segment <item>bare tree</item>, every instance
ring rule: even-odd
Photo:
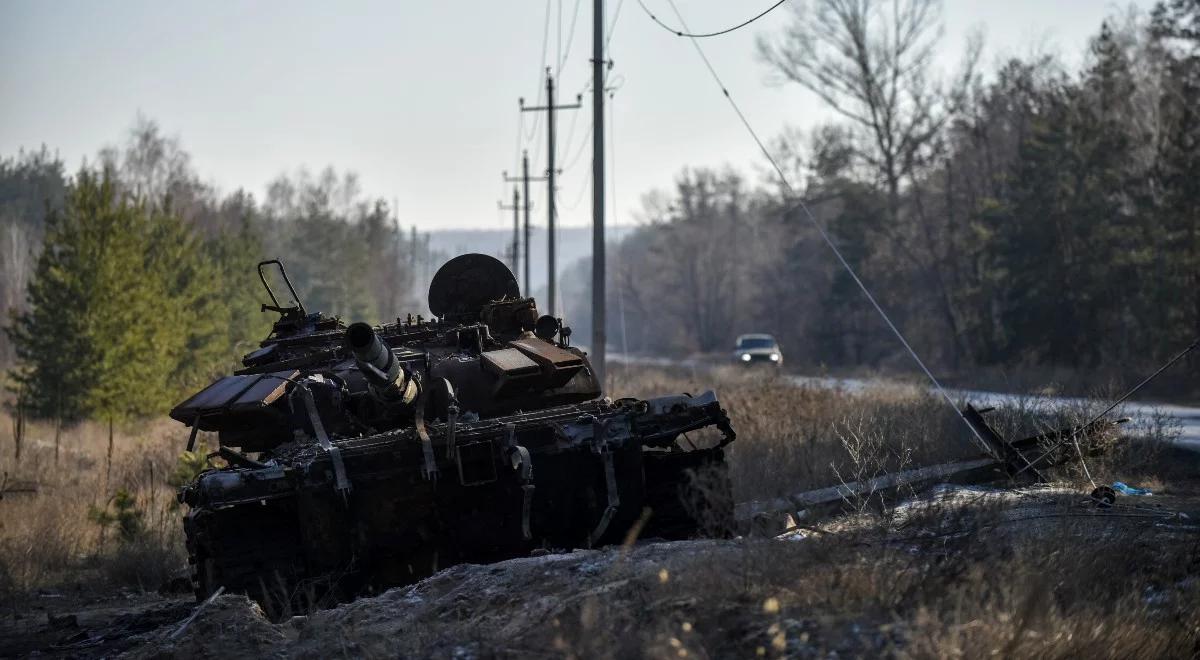
[[[858,145],[861,157],[879,174],[887,188],[890,214],[894,221],[899,212],[902,178],[912,174],[922,155],[950,116],[953,94],[945,95],[931,72],[935,48],[942,34],[939,0],[814,0],[811,6],[797,5],[792,23],[778,38],[759,37],[758,54],[782,79],[803,85],[862,130]],[[973,38],[963,78],[971,78],[981,41]]]
[[[642,216],[649,224],[624,243],[613,289],[621,298],[616,302],[625,310],[636,350],[722,351],[732,339],[739,321],[749,315],[754,291],[747,283],[754,260],[749,258],[758,240],[758,212],[741,176],[731,170],[718,171],[699,169],[685,171],[677,178],[674,193],[644,196]]]
[[[129,130],[124,147],[108,146],[100,151],[99,158],[102,166],[111,168],[118,176],[125,191],[155,208],[161,208],[167,205],[189,217],[194,216],[210,194],[199,180],[192,167],[190,154],[184,149],[178,136],[165,136],[157,122],[139,114]]]
[[[29,277],[33,267],[35,242],[27,227],[13,219],[0,214],[0,263],[0,315],[0,326],[8,325],[10,314],[24,310],[24,297]],[[0,367],[8,366],[14,357],[10,342],[6,333],[0,330]]]

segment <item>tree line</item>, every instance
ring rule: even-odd
[[[787,29],[759,37],[759,57],[781,84],[798,84],[818,94],[839,119],[804,132],[788,131],[772,145],[777,160],[797,189],[788,190],[771,174],[758,186],[734,170],[684,169],[673,190],[645,196],[642,226],[615,246],[610,262],[609,336],[617,348],[639,353],[728,351],[739,332],[773,332],[792,359],[813,364],[882,366],[903,360],[901,347],[817,234],[796,202],[803,200],[892,318],[924,355],[942,368],[1036,364],[1083,369],[1161,361],[1200,334],[1200,0],[1168,0],[1149,13],[1109,20],[1099,26],[1077,71],[1052,56],[1012,58],[986,73],[979,64],[980,42],[972,38],[956,75],[938,77],[933,64],[940,32],[938,4],[932,0],[891,3],[856,0],[822,0],[800,7]],[[586,304],[568,309],[578,327],[589,323]]]
[[[267,333],[274,316],[259,312],[265,298],[254,267],[262,259],[282,257],[307,309],[351,319],[386,320],[409,310],[417,234],[403,231],[392,209],[382,200],[364,197],[353,174],[326,169],[315,176],[304,170],[275,179],[261,203],[243,189],[225,195],[199,179],[178,139],[164,136],[156,123],[139,117],[122,146],[103,149],[96,160],[68,176],[62,162],[44,148],[0,160],[0,264],[4,277],[0,298],[8,321],[0,345],[0,368],[7,368],[14,402],[30,414],[69,421],[87,418],[126,420],[161,414],[183,396],[229,369]]]
[[[940,75],[935,66],[941,23],[936,0],[818,0],[798,6],[787,28],[759,37],[759,58],[781,85],[801,85],[821,98],[838,119],[803,131],[787,130],[770,146],[793,187],[730,169],[685,169],[672,190],[645,195],[640,226],[612,247],[608,335],[616,349],[637,353],[724,352],[742,332],[771,332],[780,338],[791,363],[886,366],[904,359],[897,342],[807,221],[807,207],[921,355],[942,369],[1035,364],[1081,368],[1160,361],[1200,332],[1200,0],[1164,0],[1146,15],[1128,15],[1099,25],[1081,65],[1072,69],[1054,56],[1013,57],[987,72],[980,64],[980,41],[972,38],[954,75]],[[134,418],[161,412],[182,394],[230,366],[267,331],[254,264],[263,258],[283,257],[307,307],[353,319],[384,320],[419,306],[409,299],[428,241],[403,231],[386,201],[364,197],[353,174],[296,172],[273,181],[261,201],[243,189],[225,194],[199,180],[184,149],[149,120],[138,120],[122,145],[104,150],[72,175],[46,148],[0,160],[0,302],[8,322],[0,343],[0,366],[23,407],[41,416]],[[587,264],[576,264],[563,275],[565,313],[578,338],[588,336]]]

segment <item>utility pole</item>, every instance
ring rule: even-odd
[[[502,202],[498,202],[498,208],[502,210],[513,210],[513,235],[510,250],[510,256],[514,278],[519,270],[519,255],[520,233],[519,210],[521,209],[520,200],[520,195],[517,186],[513,186],[513,200],[511,206],[505,206]]]
[[[509,177],[505,170],[503,179],[508,182],[523,181],[524,217],[524,238],[523,261],[524,269],[522,290],[526,296],[532,295],[530,248],[531,237],[530,212],[532,205],[529,189],[529,181],[545,181],[547,177],[538,177],[530,178],[529,173],[529,162],[527,149],[522,154],[522,174],[521,178]]]
[[[593,215],[592,294],[592,328],[591,365],[602,392],[605,388],[606,354],[606,265],[604,178],[605,162],[604,143],[604,96],[605,92],[604,75],[605,58],[604,49],[604,0],[594,0],[593,33],[593,148],[592,181]]]
[[[556,257],[555,219],[555,186],[554,179],[556,174],[555,163],[555,110],[580,109],[582,96],[577,96],[577,102],[569,105],[555,105],[554,82],[550,67],[546,67],[547,106],[525,107],[523,98],[519,99],[521,111],[545,111],[549,114],[547,118],[548,136],[548,165],[546,173],[548,185],[548,221],[547,225],[548,255],[548,291],[549,297],[548,314],[556,317]]]

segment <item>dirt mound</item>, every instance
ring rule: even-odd
[[[135,658],[275,656],[320,658],[336,656],[441,657],[522,656],[565,650],[578,644],[577,633],[614,608],[627,610],[641,606],[691,564],[730,553],[737,544],[728,540],[644,544],[628,550],[604,549],[523,558],[486,566],[457,565],[417,584],[277,624],[270,623],[259,608],[243,596],[223,596],[204,609],[176,640],[169,637],[179,626],[169,626],[147,637],[145,645],[130,656]]]
[[[642,606],[671,576],[700,557],[711,557],[730,552],[731,542],[697,541],[667,544],[649,544],[627,551],[608,549],[518,559],[491,566],[457,566],[407,589],[396,589],[377,597],[311,616],[298,641],[297,650],[316,656],[328,656],[332,639],[353,639],[355,653],[390,655],[469,656],[511,653],[521,655],[571,647],[575,631],[611,610]]]
[[[259,606],[243,595],[224,595],[205,605],[198,615],[184,627],[183,622],[175,622],[144,636],[140,647],[126,656],[131,658],[284,657],[289,640],[286,626],[273,624],[267,619]]]
[[[205,608],[178,634],[179,620],[128,641],[139,645],[129,657],[299,657],[516,658],[539,657],[869,657],[942,655],[945,647],[971,658],[1008,644],[1015,655],[1124,656],[1145,648],[1152,657],[1176,657],[1196,643],[1197,631],[1184,614],[1200,606],[1200,581],[1195,580],[1195,524],[1173,506],[1194,505],[1196,495],[1121,501],[1107,510],[1071,490],[1045,488],[1014,491],[946,486],[892,510],[888,517],[857,513],[775,538],[658,543],[527,557],[490,565],[457,565],[416,584],[280,623],[269,622],[258,607],[242,596],[223,596]]]

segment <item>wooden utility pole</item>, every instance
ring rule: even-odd
[[[593,153],[592,176],[593,221],[592,272],[592,322],[591,365],[601,389],[605,390],[606,330],[606,294],[604,172],[605,167],[604,138],[604,96],[605,92],[604,75],[605,58],[604,49],[604,0],[594,0],[593,33]]]
[[[580,109],[582,95],[577,96],[577,102],[569,105],[555,105],[554,82],[550,67],[546,67],[547,106],[525,107],[523,98],[519,99],[521,112],[544,111],[548,112],[547,120],[548,142],[547,146],[548,162],[546,173],[548,185],[547,235],[548,247],[548,313],[552,316],[557,316],[556,309],[557,286],[556,282],[555,191],[554,179],[556,174],[555,163],[555,110]]]
[[[529,162],[527,149],[522,153],[522,177],[509,177],[506,171],[503,178],[508,182],[522,181],[523,185],[524,213],[523,242],[523,275],[522,290],[525,296],[532,296],[532,292],[530,249],[531,236],[530,213],[532,205],[528,184],[532,181],[545,181],[547,177],[529,177]]]
[[[498,207],[502,210],[507,210],[511,209],[513,212],[513,231],[512,242],[509,251],[514,278],[519,270],[519,259],[520,227],[519,212],[521,208],[520,201],[520,196],[518,188],[514,185],[513,192],[513,200],[511,206],[505,206],[502,202],[498,202]]]

